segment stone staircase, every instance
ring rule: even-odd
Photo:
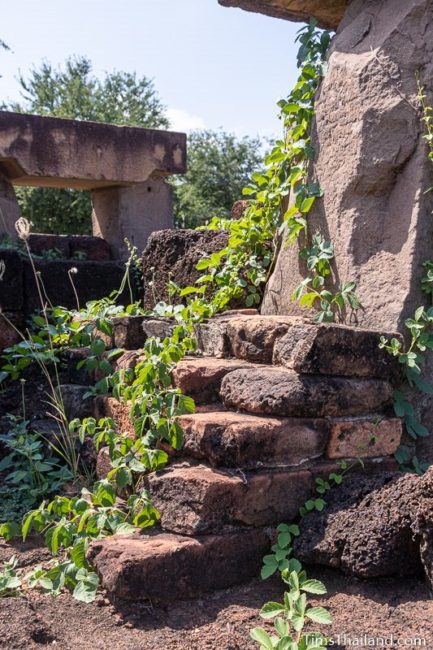
[[[197,401],[196,413],[179,417],[186,441],[180,453],[168,448],[172,458],[169,467],[148,477],[148,487],[152,501],[161,514],[161,528],[128,536],[116,536],[93,543],[88,553],[106,589],[115,598],[161,602],[196,596],[207,591],[229,587],[259,574],[262,556],[267,552],[277,524],[296,519],[299,508],[312,495],[315,477],[327,477],[341,459],[364,459],[364,466],[353,471],[375,472],[396,468],[392,456],[400,442],[403,423],[392,415],[392,382],[399,380],[395,360],[377,347],[382,333],[335,325],[317,325],[300,318],[263,316],[248,310],[233,312],[205,323],[197,330],[198,355],[181,360],[173,374],[174,384]],[[122,335],[123,344],[140,348],[147,335],[167,333],[170,322],[131,317],[115,325],[114,339]],[[124,431],[128,427],[128,410],[112,398],[98,398],[96,405],[97,416],[112,415]],[[134,365],[140,353],[130,349],[117,363]],[[99,472],[104,474],[104,462],[98,461]]]

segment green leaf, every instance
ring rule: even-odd
[[[328,625],[332,624],[332,618],[329,612],[325,608],[321,607],[314,607],[306,611],[306,616],[312,621],[319,624]]]
[[[278,567],[277,563],[273,564],[267,564],[262,567],[261,572],[261,578],[264,580],[272,576],[276,571]]]
[[[260,611],[260,616],[265,619],[273,618],[276,616],[285,612],[285,606],[277,602],[272,602],[272,601],[265,604]]]
[[[250,633],[250,637],[255,641],[261,644],[261,646],[267,650],[273,650],[273,644],[271,638],[263,628],[254,628]]]
[[[309,593],[320,595],[326,594],[327,592],[325,585],[321,581],[314,579],[309,579],[301,584],[301,589]]]

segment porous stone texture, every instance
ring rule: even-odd
[[[160,230],[150,235],[143,256],[144,300],[145,308],[152,309],[158,301],[168,301],[167,285],[170,280],[175,281],[178,286],[182,288],[193,285],[203,273],[195,268],[200,259],[220,250],[226,247],[228,240],[228,233],[221,231],[198,231],[186,229],[177,229],[175,230]]]
[[[71,275],[82,308],[87,301],[99,299],[107,296],[114,290],[119,289],[125,270],[123,265],[113,261],[107,262],[65,260],[36,260],[35,264],[36,270],[40,272],[46,295],[53,305],[59,305],[73,309],[77,309],[77,299],[71,282],[69,273],[71,269],[77,269]],[[37,290],[32,266],[29,260],[23,260],[24,276],[24,308],[27,315],[41,308],[40,301]],[[128,289],[119,297],[119,301],[128,304],[130,300]]]
[[[119,432],[126,433],[131,437],[135,437],[135,430],[130,415],[130,405],[119,401],[113,397],[107,396],[97,396],[94,400],[94,412],[96,419],[107,417],[111,418],[115,423]]]
[[[41,256],[50,251],[55,250],[65,258],[82,259],[100,261],[107,261],[111,259],[110,247],[106,241],[98,237],[79,235],[65,235],[49,234],[31,233],[28,239],[28,244],[33,255]]]
[[[214,466],[241,467],[245,469],[298,465],[322,455],[327,441],[329,427],[327,421],[318,419],[308,420],[292,418],[260,417],[228,411],[197,413],[179,417],[179,422],[184,434],[184,445],[180,454],[205,460]]]
[[[330,459],[349,458],[363,458],[389,456],[395,453],[400,443],[403,432],[403,425],[401,419],[393,418],[370,417],[366,418],[349,418],[335,420],[330,422],[330,430],[326,456]]]
[[[323,199],[317,202],[309,215],[309,232],[319,231],[335,245],[334,283],[350,280],[357,281],[356,291],[363,306],[356,316],[362,326],[374,328],[401,329],[405,321],[424,300],[421,290],[422,262],[431,257],[433,194],[424,192],[432,183],[433,178],[418,108],[416,74],[418,70],[431,104],[433,99],[433,6],[430,0],[352,0],[330,48],[327,72],[315,104],[316,118],[313,141],[315,152],[314,175],[324,192]],[[298,247],[282,247],[263,304],[263,313],[304,314],[305,310],[290,299],[293,290],[306,275],[306,269],[299,260]]]
[[[4,311],[17,312],[21,311],[23,307],[23,268],[21,256],[16,251],[0,248],[0,309]]]
[[[113,597],[126,600],[149,600],[153,603],[165,603],[179,599],[191,598],[206,592],[229,587],[243,582],[257,575],[260,571],[261,559],[269,547],[269,540],[263,530],[241,530],[222,535],[202,536],[198,539],[165,533],[146,535],[135,534],[131,536],[115,535],[91,544],[87,557],[99,574],[103,588]]]
[[[89,387],[72,384],[63,384],[58,387],[58,390],[61,396],[65,414],[68,421],[70,421],[76,418],[82,419],[93,415],[93,402],[92,397],[84,398],[84,395],[89,391]],[[53,415],[58,415],[54,410]],[[51,407],[52,410],[55,407]]]
[[[218,400],[221,383],[225,375],[237,369],[245,369],[247,373],[251,365],[244,361],[235,359],[219,359],[210,357],[200,358],[194,358],[186,357],[179,362],[173,372],[173,380],[176,387],[180,389],[183,393],[193,397],[197,403],[201,404]]]
[[[421,497],[412,528],[415,534],[419,537],[420,547],[420,555],[429,587],[433,590],[433,468],[430,468],[422,478],[420,488]]]
[[[382,474],[377,476],[365,477],[358,476],[346,477],[345,481],[326,495],[327,507],[322,513],[316,511],[305,516],[301,524],[301,536],[294,541],[294,556],[309,564],[318,564],[338,568],[345,573],[362,578],[372,578],[382,576],[407,576],[422,572],[419,550],[419,540],[411,528],[421,499],[420,478],[411,474]]]
[[[366,379],[354,379],[335,377],[324,377],[309,375],[298,375],[292,371],[265,366],[262,368],[238,369],[226,375],[221,384],[220,395],[225,406],[253,413],[295,417],[331,417],[361,415],[379,413],[392,402],[392,389],[390,384],[384,380]]]
[[[265,317],[258,315],[256,316],[242,316],[230,319],[227,323],[227,336],[230,342],[231,352],[235,357],[255,363],[272,363],[274,345],[277,340],[287,332],[298,319],[294,319],[285,317],[271,316]]]
[[[161,514],[161,524],[165,530],[188,535],[202,534],[220,531],[229,525],[245,525],[258,527],[291,520],[310,494],[312,480],[310,471],[264,471],[246,474],[235,470],[215,470],[203,465],[190,465],[182,463],[172,465],[169,469],[149,475],[148,480],[150,494],[152,502]]]
[[[318,374],[332,376],[365,377],[370,378],[398,378],[401,367],[397,358],[391,356],[387,351],[379,349],[380,338],[384,335],[388,339],[393,337],[403,342],[402,336],[397,333],[389,333],[374,331],[334,324],[294,323],[288,330],[286,334],[277,340],[274,348],[273,361],[274,365],[283,365],[299,373]]]
[[[24,330],[24,320],[21,314],[14,312],[9,313],[0,311],[0,353],[5,349],[10,347],[19,342],[21,339],[19,332]]]
[[[224,358],[232,356],[232,351],[231,344],[227,329],[228,323],[230,319],[242,315],[247,316],[258,315],[257,309],[245,309],[243,310],[232,310],[216,316],[197,325],[195,331],[197,347],[197,351],[206,356],[211,356],[219,358]]]
[[[343,18],[344,12],[349,0],[218,0],[220,4],[226,7],[238,7],[246,10],[293,21],[309,21],[310,17],[316,18],[319,22],[320,26],[335,29]]]

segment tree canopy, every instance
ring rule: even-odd
[[[242,197],[242,190],[248,183],[253,172],[257,170],[262,162],[261,142],[259,138],[244,137],[239,139],[234,135],[221,131],[200,130],[191,133],[188,139],[188,170],[185,176],[175,181],[175,212],[178,225],[185,227],[191,227],[202,224],[214,216],[227,217],[234,202]]]
[[[92,63],[85,57],[73,57],[66,61],[64,68],[54,68],[49,62],[43,62],[38,68],[33,68],[28,78],[20,75],[19,80],[21,88],[21,101],[3,104],[3,108],[17,112],[24,112],[41,115],[112,123],[122,125],[155,128],[168,128],[168,121],[164,113],[165,109],[160,100],[152,80],[146,77],[137,77],[136,73],[118,72],[107,73],[103,79],[99,79],[92,74]]]

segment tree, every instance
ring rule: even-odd
[[[41,115],[112,123],[120,125],[156,128],[167,128],[169,124],[152,80],[145,77],[138,78],[135,73],[115,72],[107,74],[101,80],[92,75],[92,65],[89,59],[82,57],[67,59],[64,68],[55,69],[47,61],[31,71],[28,78],[20,77],[22,101],[2,105],[0,109]],[[23,216],[31,220],[36,231],[48,232],[86,234],[91,231],[91,202],[89,193],[66,189],[34,188],[19,188],[16,193]]]
[[[185,176],[174,181],[175,189],[174,196],[176,223],[182,227],[192,227],[206,223],[212,216],[228,217],[233,203],[242,197],[242,189],[250,180],[251,174],[259,168],[263,160],[262,143],[259,138],[244,137],[240,139],[223,131],[200,130],[191,133],[188,139],[188,170]]]

